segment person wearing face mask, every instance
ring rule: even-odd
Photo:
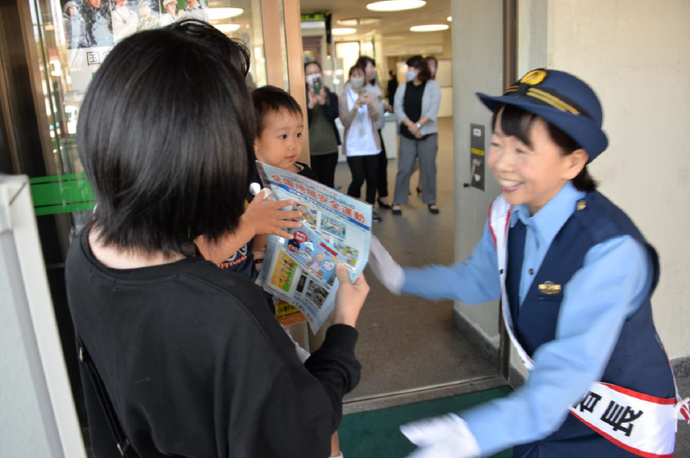
[[[415,165],[415,159],[419,160],[420,171],[423,190],[422,199],[432,214],[438,214],[439,210],[436,204],[436,157],[438,149],[438,132],[437,117],[440,105],[441,92],[438,83],[432,79],[427,60],[420,56],[414,56],[407,60],[408,70],[406,74],[407,82],[401,85],[395,93],[394,110],[400,130],[400,141],[398,167],[392,212],[396,215],[402,215],[401,205],[407,204],[410,178]]]
[[[348,190],[348,195],[360,199],[362,185],[366,179],[366,202],[374,206],[378,186],[378,173],[379,155],[381,151],[381,138],[376,129],[376,122],[380,116],[379,101],[374,94],[370,94],[365,86],[365,68],[355,64],[349,71],[349,80],[339,101],[339,116],[345,129],[344,133],[343,152],[346,156],[352,175],[352,181]],[[381,222],[380,216],[374,211],[372,217],[373,221]]]
[[[366,56],[362,56],[357,60],[357,65],[364,67],[365,73],[365,87],[370,97],[375,97],[378,102],[380,115],[376,123],[376,127],[381,144],[381,153],[379,154],[378,173],[378,196],[377,201],[380,208],[390,209],[391,205],[388,199],[387,158],[385,146],[381,132],[385,125],[384,113],[391,107],[384,101],[382,90],[376,78],[376,65],[373,58]]]
[[[436,73],[438,65],[437,59],[433,56],[427,56],[426,59],[430,72],[430,79],[435,81],[436,77]],[[421,195],[422,191],[422,178],[421,173],[418,176],[417,183],[416,187],[417,195]],[[413,174],[419,170],[419,160],[417,159],[414,167]]]
[[[306,62],[305,67],[305,76],[306,84],[309,132],[309,142],[311,167],[321,183],[332,188],[334,187],[335,171],[338,159],[338,147],[341,143],[335,121],[338,116],[338,96],[329,90],[323,83],[323,74],[320,64],[316,62]]]

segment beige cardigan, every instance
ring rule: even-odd
[[[339,117],[345,129],[342,141],[342,150],[343,154],[347,155],[346,151],[347,139],[350,127],[357,113],[357,109],[348,110],[348,95],[347,93],[350,89],[349,85],[346,85],[344,93],[339,98]],[[377,133],[376,121],[381,115],[379,111],[379,102],[373,94],[369,94],[370,96],[367,105],[368,109],[369,119],[372,125],[372,129],[377,149],[381,151],[381,137]]]

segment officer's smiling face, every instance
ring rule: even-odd
[[[302,115],[281,110],[268,112],[264,117],[264,127],[255,142],[255,152],[258,160],[267,164],[294,172],[294,164],[302,152],[302,136],[304,123]]]
[[[576,177],[587,161],[585,156],[584,163],[580,154],[564,155],[561,149],[552,139],[549,133],[547,124],[542,118],[536,118],[532,123],[529,133],[530,145],[526,144],[516,137],[506,135],[501,128],[502,109],[497,116],[488,156],[488,164],[501,188],[502,194],[508,203],[513,205],[526,204],[532,214],[537,213],[547,202],[557,194],[566,182]]]

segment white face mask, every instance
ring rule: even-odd
[[[418,72],[419,71],[413,70],[408,70],[406,73],[406,78],[408,82],[412,81],[417,76]]]
[[[364,79],[365,78],[361,77],[350,78],[350,83],[352,88],[358,90],[356,89],[361,89],[364,85]]]
[[[316,73],[312,74],[306,75],[305,79],[308,85],[313,86],[316,79],[322,79],[322,75],[319,73]]]

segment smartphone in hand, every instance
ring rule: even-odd
[[[320,94],[322,87],[323,87],[322,84],[321,78],[315,78],[314,81],[313,85],[313,89],[315,94]]]

